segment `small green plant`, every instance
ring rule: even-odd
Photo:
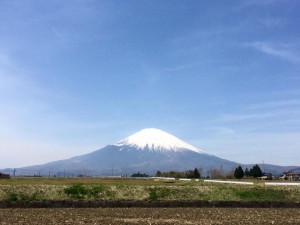
[[[71,196],[73,198],[77,199],[81,199],[85,197],[85,196],[88,197],[97,198],[99,194],[100,193],[104,191],[105,191],[106,187],[102,185],[99,185],[91,187],[87,187],[81,184],[76,184],[64,189],[64,193]]]
[[[153,201],[156,201],[158,199],[158,195],[156,191],[157,190],[151,190],[149,194],[149,199]]]
[[[160,188],[159,193],[158,194],[160,198],[165,198],[171,195],[172,192],[171,189],[167,188]]]
[[[105,186],[101,185],[97,185],[97,186],[92,187],[92,189],[88,190],[88,195],[90,195],[95,198],[98,197],[99,193],[100,193],[106,190]]]
[[[286,198],[286,192],[283,190],[270,189],[262,188],[252,188],[254,189],[244,190],[237,190],[236,193],[241,199],[241,200],[252,201],[284,201]]]
[[[110,198],[114,198],[116,194],[114,193],[116,192],[111,191],[107,190],[109,191],[106,191],[106,196]]]
[[[38,194],[38,193],[29,194],[25,193],[20,193],[18,194],[14,193],[10,193],[8,196],[8,200],[13,201],[21,200],[24,201],[34,201],[39,200],[39,196],[40,197]]]
[[[33,195],[21,193],[20,194],[19,196],[21,200],[26,201],[34,201],[38,200],[38,194],[36,193],[31,194]]]
[[[71,196],[73,198],[80,199],[84,197],[84,196],[88,194],[88,192],[87,188],[86,188],[81,184],[76,184],[74,185],[73,185],[69,187],[64,189],[64,193]]]
[[[18,197],[16,193],[10,193],[8,197],[10,201],[17,201],[18,199]]]

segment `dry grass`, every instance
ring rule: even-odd
[[[299,202],[300,198],[300,187],[294,186],[285,187],[281,186],[268,187],[264,186],[259,183],[253,186],[236,185],[222,184],[206,183],[202,181],[198,182],[187,182],[177,181],[172,183],[160,180],[156,181],[149,179],[128,179],[74,178],[70,179],[56,178],[17,178],[8,180],[0,180],[0,200],[30,200],[70,200],[75,199],[98,200],[157,200],[172,201],[176,200],[189,201],[277,201],[284,201]],[[79,183],[83,193],[71,194],[64,191],[68,188],[75,187]]]

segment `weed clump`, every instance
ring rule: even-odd
[[[157,190],[151,190],[149,193],[149,200],[154,201],[156,201],[158,199],[158,195],[156,191]]]
[[[12,201],[17,201],[18,199],[18,197],[16,193],[10,193],[8,197],[9,200]]]
[[[68,195],[75,199],[93,198],[97,198],[99,194],[105,190],[105,187],[101,185],[99,185],[91,187],[87,187],[81,184],[76,184],[64,189],[63,192]]]
[[[285,201],[286,199],[286,192],[283,190],[270,189],[262,188],[252,188],[254,189],[244,190],[237,190],[236,193],[243,201],[275,201],[273,202],[280,201]]]
[[[26,201],[34,201],[39,200],[39,195],[36,193],[31,194],[23,193],[15,194],[17,193],[11,193],[8,195],[8,199],[11,201],[15,201],[19,200]]]

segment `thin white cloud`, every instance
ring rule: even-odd
[[[165,72],[175,72],[187,69],[188,68],[190,68],[194,66],[198,66],[197,65],[202,62],[200,62],[196,61],[198,62],[185,63],[187,64],[174,65],[173,67],[163,68],[162,71]]]
[[[296,99],[294,98],[300,99],[300,90],[298,89],[285,89],[287,90],[283,90],[270,92],[269,93],[271,97],[277,97],[275,98],[281,97],[279,98],[286,97],[284,98]],[[293,79],[295,79],[294,76]]]
[[[272,4],[275,4],[287,2],[287,0],[247,0],[249,1],[242,2],[240,6],[236,8],[238,9],[236,10],[241,10],[246,8],[256,6],[256,7],[261,6],[268,6]]]
[[[259,109],[276,108],[287,107],[300,106],[300,99],[290,99],[288,100],[272,101],[261,103],[251,105],[247,108],[252,109]]]
[[[218,119],[215,121],[224,122],[230,122],[246,120],[257,119],[261,119],[269,117],[273,115],[274,114],[268,113],[258,113],[254,114],[227,114],[223,115]]]
[[[13,64],[11,60],[8,55],[0,52],[0,65],[3,66],[12,66]]]
[[[225,137],[227,138],[236,136],[237,133],[236,130],[233,129],[228,127],[212,127],[208,129],[213,132],[216,136]]]
[[[261,51],[261,52],[271,56],[277,57],[290,62],[295,63],[300,63],[300,55],[290,50],[288,46],[285,46],[278,44],[277,45],[273,43],[267,42],[254,42],[246,45],[254,48],[257,50]]]
[[[288,109],[284,109],[273,111],[268,111],[253,113],[249,113],[229,114],[225,114],[223,115],[219,118],[214,121],[217,122],[225,122],[244,121],[249,120],[247,121],[256,120],[260,120],[264,119],[269,118],[279,117],[288,115],[289,116],[294,115],[298,115],[300,114],[300,110],[298,109],[290,109],[286,108]]]
[[[268,16],[268,17],[261,19],[259,19],[259,22],[264,25],[264,26],[268,28],[272,28],[280,25],[284,23],[285,22],[281,19],[277,18],[275,18]]]

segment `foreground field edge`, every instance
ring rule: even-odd
[[[300,208],[300,202],[270,202],[248,201],[244,202],[240,201],[93,201],[70,200],[66,201],[0,201],[0,208],[119,208],[142,207],[149,208],[158,207],[156,208],[163,207],[221,207],[219,208],[225,207],[240,208],[238,207],[247,208]]]

